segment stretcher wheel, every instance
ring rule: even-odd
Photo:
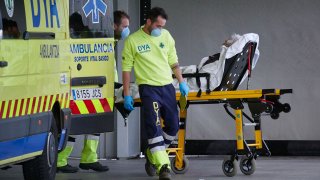
[[[272,119],[278,119],[279,117],[279,113],[271,113],[270,115]]]
[[[266,112],[267,113],[271,113],[273,110],[273,106],[271,104],[267,104],[266,107],[265,113]]]
[[[240,166],[240,169],[242,173],[246,175],[250,175],[254,173],[255,171],[256,166],[255,163],[255,159],[251,159],[247,157],[243,157],[245,158],[241,158],[239,166]]]
[[[235,160],[226,159],[223,161],[222,168],[223,172],[226,176],[231,177],[235,176],[237,173],[237,161]]]
[[[284,103],[283,106],[283,112],[287,113],[291,111],[291,107],[288,103]]]
[[[171,167],[172,171],[176,174],[184,174],[188,171],[189,167],[189,161],[186,157],[185,155],[183,158],[183,166],[182,168],[178,168],[174,165],[176,165],[176,157],[172,158],[170,164],[171,162]]]

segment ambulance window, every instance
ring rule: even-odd
[[[19,1],[19,4],[15,1],[0,1],[0,9],[1,15],[3,36],[2,39],[21,39],[23,33],[26,29],[26,21],[25,16],[24,1]]]
[[[99,0],[95,1],[81,0],[69,0],[70,4],[70,14],[69,18],[70,36],[72,38],[100,38],[113,37],[113,0]]]

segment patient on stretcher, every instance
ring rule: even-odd
[[[190,74],[197,76],[197,74],[208,73],[209,79],[200,76],[197,78],[186,76],[185,80],[186,80],[191,92],[206,91],[212,91],[216,89],[220,84],[222,80],[224,73],[226,67],[227,69],[228,60],[231,61],[233,57],[242,52],[243,49],[248,42],[254,42],[257,44],[256,49],[253,56],[251,68],[254,68],[258,60],[260,54],[258,49],[259,43],[259,35],[252,33],[241,35],[235,34],[233,35],[223,43],[220,53],[215,54],[211,56],[205,57],[202,59],[198,65],[194,65],[184,66],[180,67],[183,75]],[[134,99],[139,99],[138,87],[136,84],[132,83],[130,86],[130,93]],[[115,89],[116,103],[123,101],[123,89],[124,88]],[[173,83],[178,93],[179,89],[179,83],[175,78]],[[248,72],[246,72],[242,79],[240,84],[247,78]]]

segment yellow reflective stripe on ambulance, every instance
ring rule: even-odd
[[[72,114],[90,114],[108,112],[112,112],[113,110],[114,102],[114,98],[103,98],[101,99],[82,100],[70,100],[70,107]]]
[[[65,108],[69,107],[69,93],[62,93],[64,94],[60,94],[52,95],[35,97],[22,99],[8,100],[4,101],[0,101],[0,119],[10,118],[15,117],[32,114],[44,112],[51,110],[51,108],[56,101],[60,102],[60,106],[61,108]]]

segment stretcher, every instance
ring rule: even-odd
[[[289,113],[291,109],[290,105],[287,103],[282,104],[279,100],[282,95],[292,93],[292,89],[274,89],[236,90],[246,73],[250,79],[252,67],[252,60],[258,43],[250,41],[246,43],[241,52],[232,57],[228,64],[226,62],[221,84],[213,90],[200,91],[196,92],[190,92],[186,98],[181,98],[179,92],[176,93],[176,97],[179,107],[183,106],[185,108],[180,108],[180,118],[178,136],[178,142],[176,148],[168,148],[166,152],[176,155],[171,160],[171,170],[177,174],[184,174],[189,169],[189,163],[187,158],[184,154],[185,150],[185,142],[187,119],[187,113],[189,105],[206,104],[223,104],[227,113],[235,123],[235,138],[236,148],[233,154],[222,162],[222,169],[225,175],[230,177],[237,174],[238,166],[243,174],[250,175],[254,173],[255,169],[255,161],[259,155],[271,156],[271,152],[262,137],[261,120],[261,116],[266,114],[271,116],[272,119],[278,119],[281,112]],[[254,130],[254,142],[250,143],[245,139],[243,131],[245,126],[251,126]],[[130,112],[124,110],[122,102],[117,102],[116,107],[126,120]],[[195,74],[183,74],[183,77],[187,78],[206,77],[211,76],[205,73],[197,73]],[[244,113],[244,103],[248,105],[251,115]],[[136,97],[134,106],[141,106],[141,100]],[[245,118],[249,123],[245,123]],[[232,109],[233,113],[229,110]],[[238,161],[240,161],[239,166]]]

